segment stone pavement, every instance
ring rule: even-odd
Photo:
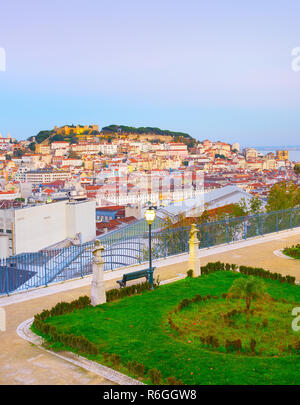
[[[72,284],[65,283],[59,292],[44,296],[42,292],[47,292],[47,288],[40,289],[40,297],[26,299],[31,296],[27,293],[19,294],[17,303],[14,296],[0,298],[0,307],[5,308],[7,321],[6,332],[0,332],[0,384],[41,384],[45,385],[50,384],[84,384],[100,384],[104,385],[113,384],[112,382],[71,364],[66,361],[41,350],[22,339],[17,335],[16,330],[19,324],[45,309],[49,309],[60,301],[70,301],[84,295],[90,295],[90,285],[69,289]],[[300,261],[277,256],[274,251],[293,244],[300,243],[300,234],[281,233],[265,242],[249,245],[245,247],[231,246],[230,250],[217,247],[201,251],[201,266],[210,261],[219,261],[261,267],[286,275],[287,274],[294,275],[300,282]],[[187,271],[187,261],[167,265],[156,270],[156,274],[160,275],[160,280],[168,280],[180,276]],[[116,279],[111,279],[106,282],[106,289],[117,287]]]

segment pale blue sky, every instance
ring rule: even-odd
[[[180,0],[138,0],[71,0],[46,2],[30,0],[9,0],[0,6],[0,47],[6,48],[7,70],[0,73],[0,133],[9,133],[20,139],[35,135],[40,129],[50,129],[55,125],[96,123],[102,126],[114,123],[137,126],[152,126],[187,132],[199,139],[207,138],[244,144],[263,145],[300,144],[300,74],[291,70],[291,50],[300,45],[300,2],[295,0],[286,1],[274,0],[248,2],[217,0],[208,1]]]

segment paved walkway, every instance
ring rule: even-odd
[[[0,306],[5,307],[7,320],[6,332],[0,332],[0,384],[84,384],[113,384],[113,383],[39,349],[19,337],[16,332],[18,325],[44,309],[49,309],[60,301],[70,301],[84,295],[90,295],[90,285],[80,285],[80,283],[86,283],[90,280],[82,280],[74,282],[66,283],[50,291],[52,287],[41,289],[34,299],[29,293],[25,293],[10,297],[0,298]],[[300,261],[285,258],[275,255],[274,251],[296,243],[300,243],[300,233],[281,233],[265,241],[259,240],[260,243],[240,245],[230,245],[230,249],[220,247],[202,250],[201,264],[203,265],[210,261],[219,261],[261,267],[286,275],[287,274],[294,275],[300,282]],[[183,261],[163,266],[156,271],[160,276],[161,280],[166,280],[182,276],[187,270],[187,262]],[[107,289],[116,287],[116,280],[112,278],[106,282]],[[50,292],[54,293],[47,295],[42,295]]]

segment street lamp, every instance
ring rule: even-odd
[[[152,238],[151,231],[151,226],[154,221],[156,216],[156,212],[154,208],[154,207],[151,206],[147,208],[145,212],[145,218],[149,225],[149,265],[148,276],[149,274],[148,280],[151,286],[151,289],[153,289],[153,275],[152,260],[151,241],[151,236]]]

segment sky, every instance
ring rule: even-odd
[[[292,50],[300,45],[300,4],[298,0],[253,0],[247,3],[236,0],[158,0],[71,0],[44,2],[37,0],[11,0],[0,5],[0,49],[5,50],[7,70],[0,72],[0,133],[5,136],[9,133],[17,139],[26,139],[42,130],[68,124],[97,124],[101,127],[112,124],[159,127],[163,129],[186,132],[200,140],[206,139],[236,142],[246,146],[281,145],[300,145],[300,73],[292,69]]]

